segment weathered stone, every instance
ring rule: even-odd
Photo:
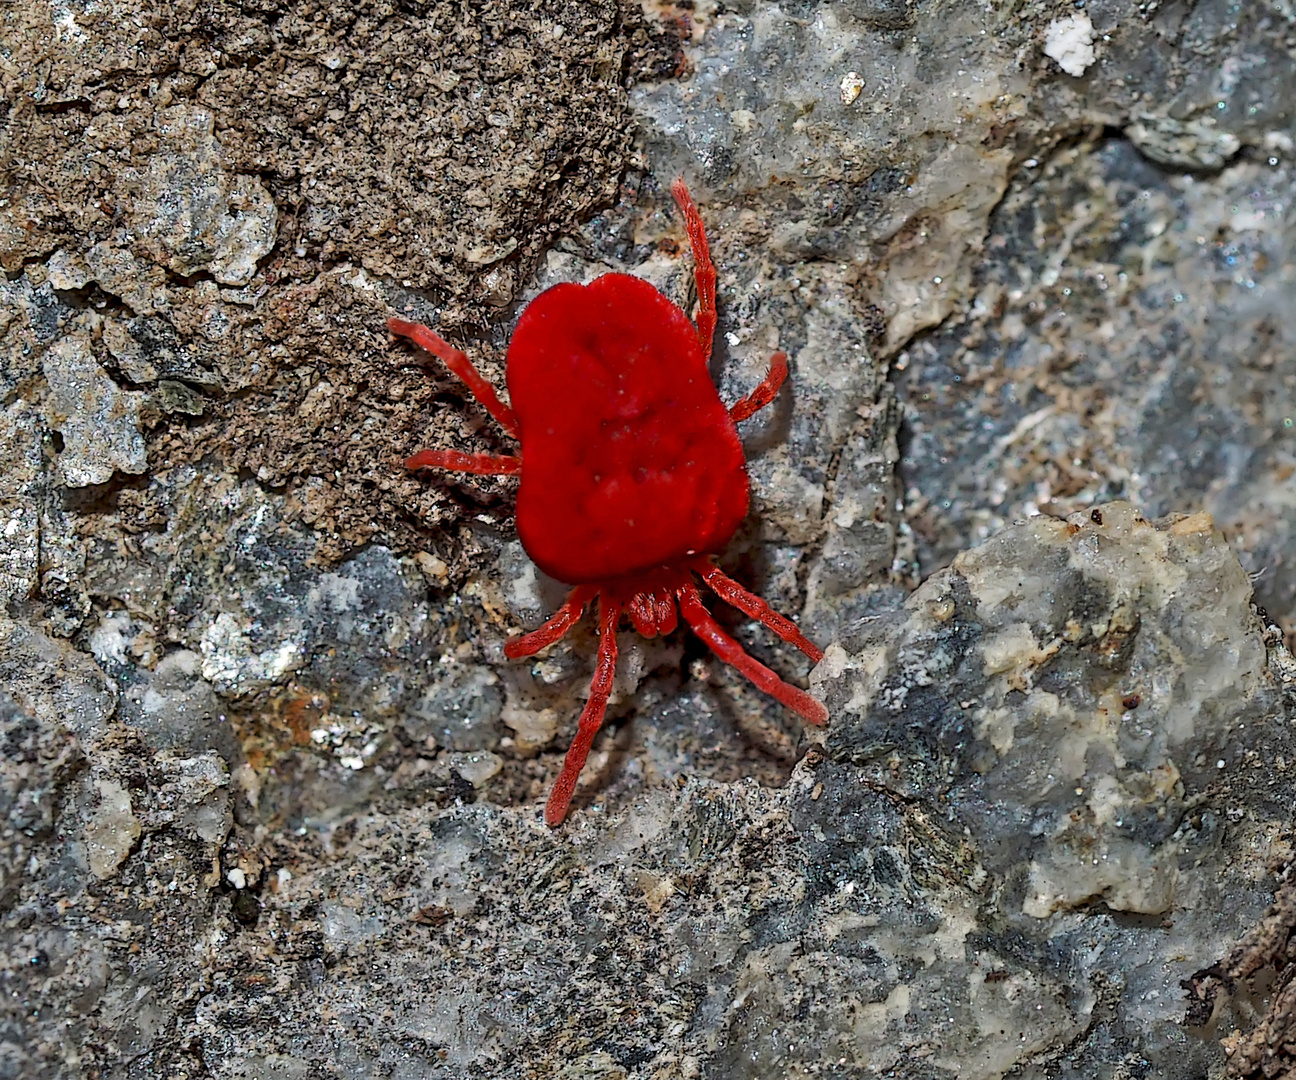
[[[116,471],[137,475],[147,469],[147,450],[140,426],[141,394],[120,390],[94,358],[89,332],[77,331],[51,344],[44,357],[43,369],[49,389],[45,421],[62,435],[64,445],[58,457],[63,483],[70,487],[83,487],[108,481]]]
[[[272,198],[257,178],[227,172],[221,146],[214,134],[214,115],[207,109],[179,104],[161,111],[155,120],[160,146],[136,181],[132,226],[145,248],[174,273],[187,277],[199,272],[209,272],[219,283],[241,287],[252,280],[259,262],[275,245],[278,213]]]
[[[0,387],[16,433],[0,505],[22,507],[0,642],[0,674],[28,714],[4,712],[0,914],[0,1074],[27,1076],[524,1075],[648,1078],[851,1075],[1097,1078],[1212,1075],[1222,1070],[1221,1032],[1241,1069],[1284,1069],[1285,999],[1244,1039],[1284,962],[1285,907],[1248,937],[1286,864],[1290,789],[1283,709],[1294,666],[1273,623],[1247,620],[1245,583],[1210,533],[1114,524],[1096,560],[1062,561],[1054,526],[1036,519],[931,582],[964,582],[949,618],[898,605],[922,575],[1039,507],[1059,516],[1134,494],[1150,511],[1214,509],[1274,618],[1292,628],[1290,214],[1293,125],[1287,0],[988,5],[962,0],[749,0],[642,15],[637,5],[210,5],[155,20],[116,0],[71,6],[20,1],[5,21],[6,179],[0,227]],[[751,390],[777,348],[791,356],[791,387],[743,429],[755,509],[724,565],[833,650],[815,681],[855,687],[819,750],[798,766],[798,725],[683,634],[645,644],[625,634],[608,729],[595,743],[569,827],[553,834],[536,817],[579,712],[595,644],[589,623],[532,663],[507,663],[501,642],[551,613],[564,590],[531,568],[514,540],[510,480],[406,475],[400,458],[424,445],[500,452],[507,444],[443,369],[387,340],[383,319],[400,312],[437,326],[497,382],[517,303],[546,285],[616,270],[642,274],[690,309],[693,266],[665,184],[682,172],[702,207],[720,280],[714,372],[727,402]],[[60,351],[86,336],[100,375],[139,409],[152,475],[116,469],[83,489],[60,484]],[[908,728],[872,698],[855,660],[878,647],[902,713],[958,693]],[[791,680],[806,666],[760,628],[731,614],[728,630]],[[1149,696],[1104,727],[1116,683],[1149,673]],[[1018,616],[992,597],[1012,572],[1028,574]],[[1170,595],[1152,587],[1177,565],[1189,584]],[[99,880],[83,840],[103,837]],[[1070,638],[1053,609],[1085,615]]]

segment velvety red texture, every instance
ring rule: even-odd
[[[524,449],[517,507],[518,534],[527,553],[548,575],[571,584],[603,582],[699,554],[721,552],[748,511],[749,492],[744,455],[736,428],[711,379],[694,326],[676,305],[641,278],[608,273],[588,285],[559,284],[533,301],[520,318],[508,351],[507,382]]]

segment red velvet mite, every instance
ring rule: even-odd
[[[509,345],[506,379],[513,407],[505,405],[464,354],[426,327],[392,317],[389,328],[442,360],[522,448],[509,456],[426,449],[404,462],[409,470],[430,467],[477,474],[520,475],[516,514],[519,539],[534,563],[553,578],[574,586],[560,610],[539,629],[505,643],[509,658],[528,657],[559,640],[598,599],[600,644],[590,694],[544,814],[550,827],[563,822],[589,751],[604,718],[617,658],[616,633],[623,613],[645,638],[672,632],[678,612],[718,657],[813,725],[827,723],[825,706],[759,663],[717,625],[701,601],[695,574],[726,602],[763,624],[817,663],[823,654],[794,624],[717,569],[713,558],[724,549],[749,509],[749,480],[736,425],[773,401],[788,372],[786,354],[775,352],[765,381],[731,407],[725,408],[707,370],[716,323],[715,272],[701,218],[682,180],[671,185],[692,246],[698,302],[696,325],[654,286],[634,276],[609,272],[587,285],[563,283],[546,290],[523,311]]]

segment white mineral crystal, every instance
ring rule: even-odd
[[[852,70],[846,73],[840,84],[840,90],[841,100],[844,105],[851,105],[859,96],[865,84],[857,71]]]
[[[1083,13],[1052,21],[1046,31],[1044,53],[1057,62],[1063,71],[1072,76],[1080,77],[1096,60],[1093,44],[1095,35],[1094,28],[1088,15]]]

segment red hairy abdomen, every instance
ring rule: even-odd
[[[540,295],[522,314],[508,351],[507,382],[520,429],[522,466],[517,506],[517,529],[525,551],[548,575],[570,584],[600,582],[656,567],[694,553],[720,552],[748,510],[748,483],[743,452],[736,429],[710,378],[694,328],[682,311],[647,282],[627,275],[608,273],[588,285],[560,284]]]

